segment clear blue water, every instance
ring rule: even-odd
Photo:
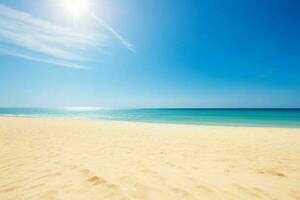
[[[0,116],[10,116],[51,117],[61,117],[84,118],[111,120],[138,121],[143,122],[153,122],[165,123],[186,124],[213,125],[238,126],[255,126],[278,127],[295,127],[300,128],[300,109],[115,109],[85,108],[73,107],[75,108],[0,108]]]

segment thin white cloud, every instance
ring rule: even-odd
[[[59,59],[52,59],[35,56],[36,55],[31,55],[25,52],[17,51],[15,49],[2,47],[0,45],[0,54],[9,55],[7,56],[12,56],[29,60],[45,63],[67,67],[81,69],[88,69],[88,67],[74,63],[68,62],[63,61]]]
[[[95,59],[87,55],[87,51],[93,49],[105,49],[107,45],[107,37],[102,33],[91,31],[77,30],[60,25],[55,24],[45,20],[34,17],[28,13],[13,9],[1,4],[0,5],[0,54],[3,54],[36,61],[40,62],[49,63],[66,67],[81,68],[86,68],[85,65]],[[134,51],[133,46],[128,42],[124,38],[108,25],[104,23],[100,24],[124,44],[130,51]]]
[[[116,37],[127,49],[134,53],[136,52],[133,44],[132,44],[127,40],[112,27],[103,20],[94,14],[93,12],[89,11],[92,16],[93,16],[96,21],[106,29]]]

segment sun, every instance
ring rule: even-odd
[[[66,12],[69,15],[73,17],[80,17],[84,15],[88,9],[88,0],[61,0],[61,4],[63,8]]]

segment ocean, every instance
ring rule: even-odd
[[[82,118],[108,120],[131,121],[179,124],[213,125],[226,126],[243,126],[266,127],[293,127],[300,128],[300,109],[219,109],[181,108],[144,109],[106,109],[94,107],[71,107],[67,108],[0,108],[0,116],[17,116],[40,117],[57,117]]]

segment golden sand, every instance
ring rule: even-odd
[[[209,126],[177,125],[87,120],[0,117],[0,200],[66,199],[70,200],[137,199],[169,200],[184,199],[269,199],[300,199],[300,129],[284,128],[217,127]]]

